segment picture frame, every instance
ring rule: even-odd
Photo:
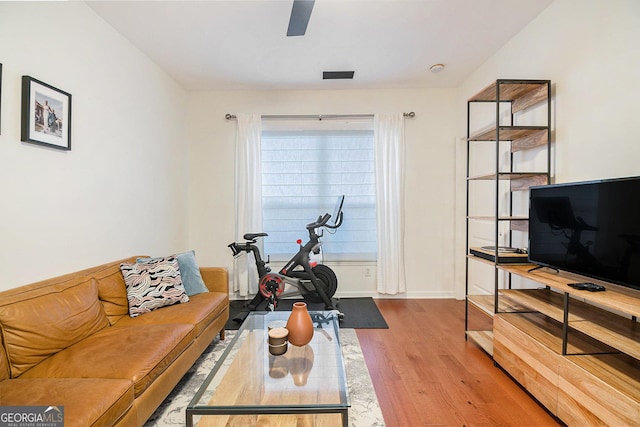
[[[72,95],[30,76],[22,76],[22,96],[21,141],[63,150],[71,150],[71,107]]]

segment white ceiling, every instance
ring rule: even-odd
[[[306,34],[298,37],[285,37],[293,0],[219,0],[215,1],[86,1],[93,10],[188,90],[235,89],[307,89],[432,87],[456,87],[470,74],[549,5],[554,0],[316,0]],[[354,79],[350,81],[322,80],[322,71],[355,70]],[[442,63],[447,67],[436,75],[429,72],[430,65]]]

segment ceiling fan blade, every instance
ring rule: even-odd
[[[291,12],[291,14],[287,34],[287,36],[300,36],[305,34],[314,4],[316,0],[294,0]]]

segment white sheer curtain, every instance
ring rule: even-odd
[[[261,168],[261,116],[253,114],[237,114],[237,130],[235,164],[235,213],[236,217],[235,232],[235,239],[239,242],[243,241],[242,235],[252,232],[261,232],[262,225]],[[237,292],[243,297],[257,292],[257,273],[253,256],[245,254],[234,259],[233,290]]]
[[[375,114],[374,119],[374,141],[376,184],[377,236],[377,289],[380,294],[394,294],[406,292],[406,285],[404,261],[404,176],[405,160],[404,137],[404,117],[402,113],[396,114]]]

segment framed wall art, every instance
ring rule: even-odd
[[[22,76],[22,118],[21,137],[22,141],[46,146],[63,150],[71,150],[71,94],[29,76]]]

